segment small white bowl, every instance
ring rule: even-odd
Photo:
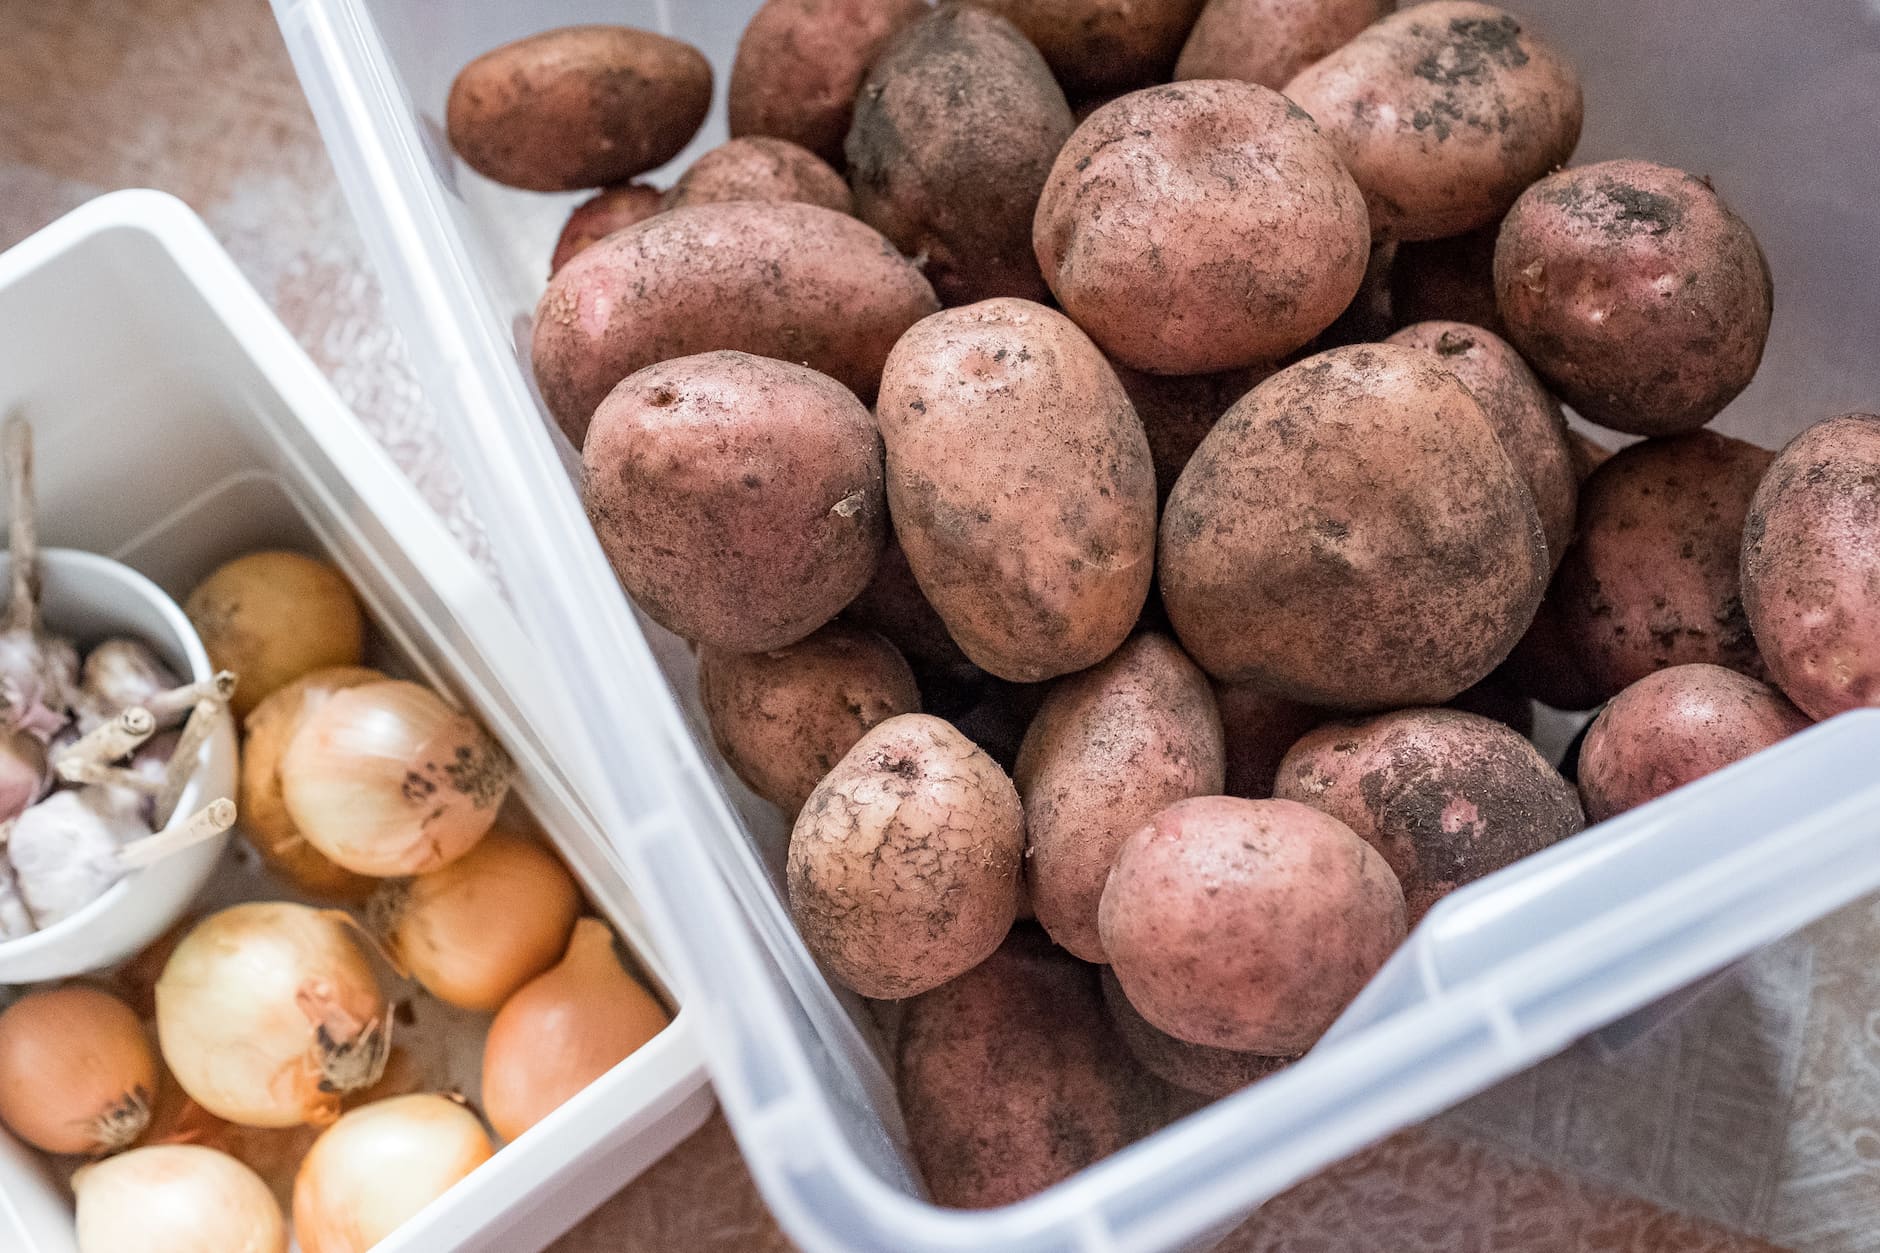
[[[73,976],[113,965],[147,946],[179,918],[213,873],[228,839],[226,833],[131,872],[85,908],[42,931],[0,943],[0,984],[37,982]],[[46,549],[40,553],[41,616],[45,629],[73,640],[83,652],[110,636],[131,636],[146,642],[185,682],[210,678],[213,668],[196,632],[180,607],[149,579],[120,563],[96,554],[68,549]],[[233,721],[225,714],[204,747],[197,772],[184,793],[171,824],[181,821],[215,798],[235,795],[238,760]],[[10,562],[0,553],[0,587],[5,585]]]

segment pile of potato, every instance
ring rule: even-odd
[[[767,0],[747,29],[729,84],[732,138],[662,191],[634,180],[684,148],[707,111],[711,72],[693,49],[647,32],[595,27],[550,32],[491,51],[458,77],[447,116],[458,154],[488,177],[538,191],[607,186],[570,217],[533,329],[540,395],[583,459],[586,508],[623,586],[649,617],[697,645],[702,702],[720,751],[751,789],[795,816],[786,889],[804,941],[838,983],[899,1007],[898,1076],[916,1153],[939,1202],[998,1205],[1053,1183],[1206,1096],[1253,1083],[1311,1048],[1425,912],[1450,891],[1847,708],[1880,703],[1880,416],[1821,421],[1777,455],[1703,429],[1753,378],[1771,322],[1772,280],[1756,239],[1705,178],[1637,159],[1570,167],[1583,110],[1574,67],[1519,17],[1475,0],[1438,0],[1396,12],[1386,0]],[[1533,698],[1570,711],[1601,706],[1570,783],[1529,744]],[[1586,422],[1644,440],[1615,453],[1567,426],[1562,401]]]

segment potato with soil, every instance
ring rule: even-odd
[[[887,533],[880,442],[870,415],[853,394],[834,381],[804,367],[743,353],[715,352],[663,362],[622,381],[596,413],[583,454],[583,501],[620,583],[649,617],[689,641],[736,652],[760,652],[796,643],[829,621],[868,583]]]
[[[1195,374],[1239,369],[1277,360],[1304,345],[1333,322],[1358,292],[1370,253],[1370,230],[1361,194],[1330,143],[1302,111],[1272,90],[1246,83],[1207,80],[1157,87],[1124,96],[1091,114],[1060,151],[1038,206],[1033,240],[1046,281],[1064,309],[1116,362],[1156,374]]]
[[[537,308],[532,345],[533,370],[544,401],[571,442],[581,443],[594,410],[622,378],[658,362],[718,350],[734,350],[806,365],[838,381],[867,403],[873,400],[884,361],[903,331],[939,307],[925,278],[873,229],[845,214],[803,203],[725,202],[663,212],[581,252],[551,279]]]
[[[1309,805],[1340,820],[1385,857],[1401,884],[1411,928],[1446,894],[1579,832],[1586,823],[1575,791],[1518,732],[1495,720],[1451,709],[1411,709],[1364,721],[1327,724],[1302,738],[1281,762],[1275,795]]]
[[[1760,363],[1772,316],[1773,290],[1766,259],[1749,227],[1729,209],[1705,179],[1648,161],[1619,160],[1566,170],[1530,187],[1503,222],[1494,263],[1494,285],[1509,339],[1579,415],[1614,430],[1649,436],[1675,434],[1705,425],[1748,385]]]
[[[874,632],[838,621],[830,623],[796,644],[760,653],[734,653],[704,645],[698,653],[698,680],[701,700],[718,750],[742,780],[756,793],[793,816],[817,785],[867,731],[887,718],[921,711],[920,693],[908,664],[890,642]]]
[[[1348,710],[1444,703],[1485,676],[1506,656],[1533,616],[1547,582],[1546,545],[1532,498],[1476,398],[1429,353],[1399,345],[1375,344],[1333,349],[1279,372],[1237,403],[1205,439],[1171,493],[1161,526],[1160,589],[1171,623],[1189,654],[1219,681],[1246,682],[1298,703]]]
[[[1292,79],[1282,90],[1318,122],[1364,191],[1373,231],[1381,237],[1412,241],[1445,238],[1485,226],[1500,218],[1528,186],[1564,164],[1578,144],[1583,110],[1581,87],[1572,66],[1511,13],[1473,0],[1434,0],[1386,17]]]
[[[577,206],[571,213],[557,241],[550,263],[550,276],[558,271],[574,256],[610,234],[636,224],[661,211],[663,194],[655,187],[635,182],[607,188]]]
[[[1225,737],[1225,794],[1255,800],[1271,799],[1279,763],[1292,745],[1329,716],[1324,710],[1271,695],[1252,683],[1215,683],[1213,687]]]
[[[653,32],[624,26],[592,25],[551,29],[499,47],[473,60],[453,81],[447,102],[446,127],[451,145],[472,169],[498,182],[533,191],[569,191],[624,182],[665,163],[681,151],[704,122],[712,97],[711,65],[695,47]]]
[[[994,675],[1017,682],[1035,682],[1092,666],[1126,639],[1144,604],[1154,566],[1155,481],[1146,438],[1115,373],[1089,338],[1062,314],[1027,301],[999,299],[936,314],[915,326],[896,345],[885,367],[877,414],[887,454],[889,503],[896,534],[921,588],[969,659]]]
[[[1455,322],[1429,322],[1410,325],[1390,336],[1386,342],[1426,349],[1470,390],[1482,407],[1536,503],[1548,547],[1551,566],[1557,566],[1573,536],[1578,486],[1564,413],[1510,343],[1481,328]]]
[[[1404,896],[1382,856],[1335,818],[1294,801],[1208,797],[1186,800],[1165,809],[1123,843],[1102,898],[1099,928],[1114,971],[1130,1002],[1152,1025],[1189,1043],[1279,1057],[1297,1056],[1311,1047],[1400,943],[1405,935]]]
[[[789,906],[805,945],[841,983],[864,996],[889,1000],[914,996],[967,972],[993,954],[1013,924],[1019,898],[1024,832],[1019,798],[1003,770],[950,724],[928,715],[905,713],[870,729],[813,792],[796,819],[789,845],[785,880]]]
[[[1493,266],[1500,226],[1497,222],[1466,234],[1438,240],[1403,244],[1398,248],[1391,275],[1392,312],[1402,326],[1429,321],[1461,322],[1481,328],[1506,339],[1507,332],[1496,301]]]
[[[1040,52],[1065,92],[1074,98],[1109,95],[1166,81],[1203,4],[1200,0],[975,0],[976,4],[1005,16]]]
[[[1745,526],[1741,565],[1744,603],[1771,677],[1809,716],[1824,719],[1856,707],[1880,705],[1880,414],[1849,414],[1812,425],[1779,453],[1757,491]]]
[[[1053,161],[1074,128],[1070,108],[1041,56],[1008,21],[975,6],[946,3],[890,40],[864,81],[845,148],[857,214],[907,254],[924,259],[924,272],[943,304],[958,305],[1002,295],[1044,301],[1048,294],[1030,243],[1033,214]]]
[[[1738,557],[1751,500],[1774,454],[1708,430],[1639,443],[1619,452],[1593,473],[1580,493],[1578,531],[1548,594],[1548,611],[1555,616],[1574,662],[1601,700],[1610,698],[1648,674],[1674,665],[1704,662],[1762,678],[1765,668],[1741,598]]]
[[[758,136],[732,139],[700,156],[664,194],[661,207],[668,210],[689,205],[742,200],[803,202],[845,213],[853,212],[853,200],[843,176],[815,154],[797,144],[771,137]]]
[[[1114,1029],[1131,1056],[1149,1073],[1183,1091],[1214,1098],[1227,1096],[1290,1065],[1293,1060],[1188,1043],[1153,1026],[1131,1005],[1113,971],[1106,966],[1100,972],[1102,995]]]
[[[1097,926],[1098,905],[1118,849],[1124,840],[1166,806],[1189,797],[1220,794],[1225,778],[1221,722],[1207,679],[1171,638],[1148,632],[1136,636],[1099,665],[1055,683],[1026,734],[1013,775],[1026,813],[1028,889],[1035,916],[1053,940],[1077,957],[1094,963],[1107,960]]]
[[[962,674],[981,675],[949,635],[944,622],[925,597],[897,540],[890,533],[869,583],[844,612],[844,618],[879,633],[898,649],[919,676],[941,676],[951,679]]]
[[[935,1203],[953,1208],[986,1208],[1010,1204],[1042,1190],[1153,1131],[1165,1120],[1167,1090],[1134,1064],[1105,1015],[1095,970],[1054,948],[1036,929],[1021,927],[982,965],[907,1003],[898,1044],[897,1087],[915,1157]]]
[[[767,0],[752,17],[739,42],[728,86],[729,129],[732,137],[767,135],[795,142],[833,164],[841,164],[853,108],[863,77],[883,46],[900,29],[931,12],[927,0]]]
[[[1589,728],[1578,756],[1578,786],[1590,821],[1599,822],[1636,807],[1749,756],[1808,727],[1812,721],[1779,692],[1758,680],[1714,665],[1692,664],[1671,667],[1641,679],[1609,702]]]
[[[1196,20],[1177,61],[1173,75],[1177,80],[1234,79],[1280,90],[1302,70],[1341,47],[1394,9],[1396,0],[1209,0]]]
[[[1219,373],[1177,376],[1148,374],[1119,365],[1115,370],[1144,428],[1156,474],[1158,501],[1164,501],[1191,456],[1218,419],[1238,400],[1274,371],[1271,367],[1261,366]]]

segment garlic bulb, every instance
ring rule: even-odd
[[[45,929],[85,908],[117,883],[124,873],[117,852],[126,843],[152,833],[141,812],[142,798],[123,789],[89,787],[73,791],[61,791],[28,808],[13,822],[6,850],[22,897],[38,928]]]
[[[21,729],[9,732],[0,732],[0,822],[10,821],[43,796],[51,784],[51,773],[48,767],[48,746],[32,733]]]
[[[256,1173],[224,1152],[192,1145],[165,1145],[137,1149],[79,1169],[72,1179],[76,1198],[76,1233],[80,1253],[284,1253],[288,1247],[286,1224],[278,1202]]]
[[[0,625],[0,728],[29,732],[46,743],[68,723],[77,693],[79,658],[71,642],[43,632],[39,619],[39,577],[30,426],[16,414],[7,421],[3,432],[11,498],[10,570],[11,592],[4,623]]]
[[[85,656],[80,673],[77,707],[80,729],[85,732],[131,707],[143,705],[150,697],[179,686],[180,680],[146,643],[133,638],[118,637],[102,641]]]
[[[30,993],[0,1013],[0,1121],[25,1141],[49,1153],[110,1153],[130,1146],[148,1125],[157,1084],[157,1063],[140,1021],[126,1004],[105,992],[79,983]]]
[[[0,942],[31,934],[36,928],[20,894],[17,882],[9,862],[0,860]]]
[[[294,1232],[303,1253],[365,1253],[494,1154],[489,1138],[476,1116],[458,1102],[437,1095],[410,1095],[377,1102],[349,1112],[322,1135],[304,1161],[296,1181],[292,1206]]]

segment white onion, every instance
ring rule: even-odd
[[[380,1101],[349,1112],[323,1134],[310,1151],[297,1176],[292,1207],[295,1235],[303,1253],[364,1253],[493,1155],[493,1147],[479,1119],[460,1103],[437,1095],[411,1095]]]
[[[139,1148],[80,1169],[72,1179],[77,1201],[77,1241],[81,1253],[287,1253],[287,1234],[282,1212],[272,1193],[256,1173],[226,1153],[190,1144]]]

